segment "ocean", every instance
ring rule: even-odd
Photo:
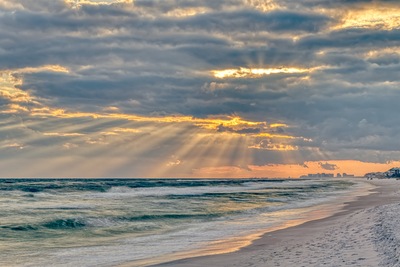
[[[359,185],[349,180],[322,179],[318,180],[244,179],[72,179],[0,179],[0,266],[116,266],[128,263],[132,266],[142,266],[188,256],[215,253],[236,249],[248,243],[250,236],[304,221],[320,213],[329,213],[329,208],[335,208],[335,200],[341,200]]]

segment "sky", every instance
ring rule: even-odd
[[[349,173],[360,175],[373,171],[385,171],[391,167],[400,165],[400,74],[400,1],[394,0],[150,0],[0,0],[0,177],[297,177],[309,173]]]

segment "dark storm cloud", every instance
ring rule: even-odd
[[[380,47],[385,47],[395,45],[397,45],[400,40],[400,30],[379,30],[357,29],[349,29],[345,30],[340,30],[332,32],[328,34],[317,35],[306,37],[300,40],[298,44],[300,49],[319,49],[326,48],[347,49],[349,48],[358,49]]]
[[[214,9],[212,10],[217,10],[221,9],[227,5],[240,5],[244,2],[240,0],[219,1],[209,0],[204,0],[200,2],[196,0],[136,0],[134,3],[135,6],[140,7],[152,8],[160,12],[165,12],[176,9],[178,7],[182,8],[199,7],[206,7]]]
[[[288,12],[278,11],[266,13],[248,10],[244,11],[212,13],[196,16],[192,18],[180,20],[175,23],[182,29],[199,29],[211,31],[213,30],[224,31],[241,31],[245,29],[252,31],[263,31],[292,32],[296,31],[315,32],[324,27],[329,22],[329,18],[316,14],[306,14],[295,12]]]

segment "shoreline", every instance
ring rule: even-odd
[[[375,187],[368,190],[367,196],[361,192],[348,201],[341,201],[342,205],[334,212],[327,216],[306,221],[296,225],[265,232],[255,237],[249,244],[231,252],[201,256],[191,256],[160,263],[148,264],[144,266],[160,267],[185,266],[192,267],[199,266],[252,266],[256,267],[260,266],[289,266],[303,261],[304,266],[319,266],[321,260],[326,261],[325,266],[339,266],[351,261],[353,266],[377,266],[379,262],[378,252],[374,247],[369,231],[373,224],[373,214],[364,210],[366,210],[392,203],[400,202],[400,194],[395,194],[398,190],[395,185],[400,186],[400,182],[392,180],[376,180],[372,181],[358,180]],[[346,243],[361,243],[353,248]],[[343,257],[342,262],[328,262],[337,260]],[[315,251],[319,251],[320,257],[315,257]],[[120,266],[132,266],[127,263]],[[348,249],[342,251],[340,246]],[[342,257],[336,257],[339,253]]]

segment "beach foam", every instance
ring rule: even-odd
[[[232,253],[187,259],[159,265],[158,266],[168,267],[172,266],[176,267],[187,266],[193,267],[208,266],[242,266],[264,267],[287,266],[332,266],[357,266],[361,267],[392,266],[399,266],[400,251],[397,247],[400,243],[400,196],[398,190],[400,181],[392,180],[381,180],[372,182],[377,188],[377,192],[360,198],[346,206],[342,211],[330,217],[320,220],[311,221],[295,227],[268,233],[251,245]]]

